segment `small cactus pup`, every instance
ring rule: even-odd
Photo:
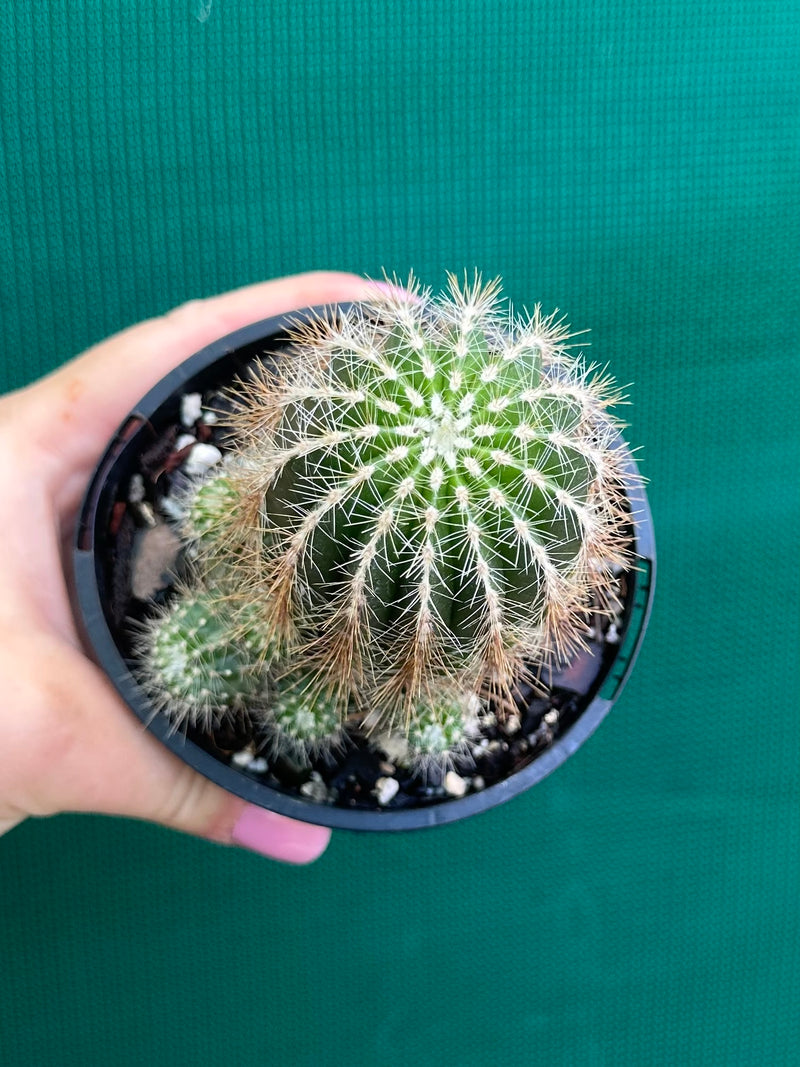
[[[149,617],[139,628],[140,679],[158,708],[169,716],[177,726],[187,721],[207,729],[243,713],[259,699],[265,699],[266,676],[264,670],[268,640],[255,619],[246,610],[230,608],[217,589],[211,592],[200,588],[182,588],[168,605]]]
[[[301,763],[355,736],[413,770],[451,772],[477,757],[482,723],[519,723],[520,692],[537,689],[586,645],[590,619],[603,611],[620,570],[632,565],[631,514],[626,501],[631,482],[611,408],[622,399],[611,378],[573,354],[564,320],[542,314],[516,315],[503,304],[499,282],[459,281],[451,275],[447,292],[438,296],[416,284],[297,322],[281,352],[256,364],[226,395],[224,460],[193,486],[185,502],[182,535],[187,547],[186,587],[169,610],[149,625],[142,657],[148,688],[162,693],[159,705],[181,722],[208,724],[244,709],[276,752]]]

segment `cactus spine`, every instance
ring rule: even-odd
[[[404,291],[316,319],[295,329],[291,349],[235,390],[235,411],[228,423],[239,450],[216,489],[207,487],[194,509],[192,537],[212,531],[198,558],[225,589],[225,599],[256,613],[276,676],[292,674],[294,691],[325,707],[325,723],[356,719],[375,729],[403,729],[415,747],[436,754],[464,732],[453,725],[454,709],[491,699],[502,715],[521,676],[549,661],[566,658],[580,644],[586,606],[603,591],[612,566],[625,562],[628,542],[622,478],[613,441],[618,431],[607,409],[620,398],[611,381],[569,354],[564,322],[540,313],[520,319],[502,310],[498,282],[461,284],[451,275],[447,294],[436,298],[412,282]]]

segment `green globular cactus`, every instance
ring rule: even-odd
[[[236,508],[238,501],[235,487],[224,468],[222,471],[215,471],[194,487],[184,506],[183,528],[182,533],[189,543],[197,546],[213,544],[223,528],[229,512]]]
[[[502,308],[499,283],[460,283],[451,275],[448,292],[438,297],[414,284],[344,310],[336,309],[294,329],[289,349],[233,391],[235,409],[225,430],[238,444],[233,462],[194,499],[193,537],[204,542],[200,564],[234,603],[251,606],[276,665],[302,689],[324,693],[324,728],[315,723],[308,738],[295,726],[295,740],[314,743],[335,733],[331,723],[360,722],[369,730],[403,732],[416,756],[442,756],[464,744],[466,718],[490,701],[500,716],[511,706],[519,679],[571,655],[581,644],[587,606],[601,599],[614,567],[627,562],[630,532],[616,438],[619,429],[607,409],[621,399],[611,380],[570,353],[564,321],[540,313],[518,318]]]
[[[418,704],[409,718],[406,734],[409,762],[424,768],[430,764],[446,764],[454,755],[466,755],[469,737],[477,731],[481,702],[476,696],[461,692],[448,693],[444,691],[437,695],[433,702],[423,701]]]
[[[267,725],[272,734],[275,749],[303,759],[306,755],[314,753],[335,743],[341,732],[341,717],[337,701],[324,691],[317,691],[310,676],[302,674],[292,674],[275,680],[270,696]]]
[[[243,496],[227,465],[221,465],[184,490],[183,498],[178,504],[178,533],[193,564],[194,574],[201,575],[206,588],[214,588],[226,602],[224,609],[229,611],[231,596],[236,600],[239,613],[249,624],[258,625],[259,598],[241,597],[241,587],[231,587],[231,579],[240,583],[242,564],[251,580],[258,569],[258,560],[262,550],[258,532],[260,525],[258,502]],[[267,634],[261,634],[270,650],[267,658],[273,658],[274,650]]]
[[[164,610],[148,621],[140,638],[139,656],[142,681],[176,724],[188,722],[210,727],[240,712],[264,695],[266,681],[264,651],[265,641],[255,621],[242,618],[225,609],[218,593],[186,590]]]

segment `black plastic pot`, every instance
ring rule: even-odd
[[[552,680],[553,704],[531,693],[519,712],[533,732],[525,743],[497,735],[493,749],[500,754],[504,776],[458,798],[433,789],[411,800],[405,793],[381,807],[369,788],[377,773],[357,746],[344,750],[340,767],[326,763],[321,772],[344,785],[336,803],[321,802],[304,796],[297,782],[277,782],[272,775],[235,767],[229,759],[238,739],[194,731],[180,732],[162,715],[156,713],[132,672],[130,620],[146,607],[132,595],[131,560],[139,532],[128,499],[131,476],[160,466],[180,421],[181,398],[188,393],[208,394],[225,387],[255,359],[274,357],[287,342],[290,326],[313,312],[306,310],[261,321],[214,342],[184,362],[150,391],[123,422],[97,467],[85,497],[77,528],[74,565],[80,619],[87,645],[133,712],[171,751],[218,785],[254,804],[308,822],[341,828],[367,830],[405,830],[450,822],[493,807],[537,783],[567,759],[585,741],[612,707],[630,672],[646,628],[654,588],[655,550],[650,509],[623,440],[619,441],[631,479],[628,493],[636,566],[620,577],[620,593],[623,606],[613,638],[606,633]],[[147,492],[158,499],[159,478],[147,477]]]

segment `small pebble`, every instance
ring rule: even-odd
[[[377,800],[379,805],[385,805],[389,803],[397,793],[399,789],[399,782],[394,777],[382,777],[377,780],[373,792]]]
[[[466,794],[468,785],[467,781],[453,771],[449,771],[445,776],[443,784],[446,792],[453,797],[462,797]]]
[[[550,725],[554,725],[558,723],[559,718],[559,714],[556,709],[552,709],[544,714],[544,722]]]
[[[203,474],[220,461],[222,457],[220,450],[211,444],[196,443],[192,449],[184,464],[183,470],[188,474],[195,475]]]
[[[218,415],[213,411],[207,410],[202,413],[202,422],[207,425],[214,425],[218,423]]]
[[[253,773],[259,773],[257,774],[265,773],[268,769],[268,764],[266,759],[262,757],[251,759],[247,766],[247,770]]]
[[[605,639],[610,644],[617,644],[621,640],[616,622],[612,622],[609,626],[606,632]]]
[[[231,763],[236,766],[241,767],[247,766],[254,760],[254,751],[252,747],[248,747],[233,754],[231,758]]]
[[[180,452],[192,445],[197,443],[196,437],[192,434],[181,434],[175,441],[174,449],[176,452]]]
[[[326,786],[318,772],[312,772],[310,779],[302,784],[300,787],[301,794],[318,803],[323,803],[329,800],[328,790]]]
[[[200,393],[190,393],[184,395],[181,402],[181,421],[184,426],[189,427],[193,426],[201,416],[202,408],[202,398]]]
[[[518,733],[521,728],[521,721],[519,715],[512,713],[505,720],[501,725],[502,731],[507,735],[512,735]]]

